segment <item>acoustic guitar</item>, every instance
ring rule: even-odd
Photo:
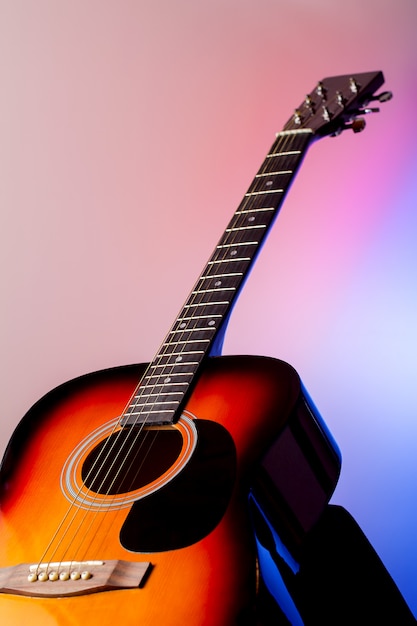
[[[118,367],[79,377],[52,390],[32,407],[17,426],[4,455],[0,471],[0,622],[6,626],[82,626],[88,625],[193,626],[227,626],[256,623],[257,558],[249,505],[249,489],[263,467],[262,478],[258,480],[258,501],[276,507],[288,543],[297,547],[329,501],[340,474],[340,457],[336,446],[310,401],[295,370],[286,363],[272,358],[220,356],[222,341],[231,309],[283,202],[285,195],[310,144],[323,136],[337,135],[347,127],[359,132],[365,124],[358,116],[376,110],[369,107],[372,100],[385,101],[390,94],[374,95],[384,81],[381,71],[331,78],[321,81],[297,108],[276,139],[151,363]]]

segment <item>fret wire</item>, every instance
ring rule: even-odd
[[[210,306],[223,305],[227,305],[231,302],[227,301],[220,301],[218,302],[210,302],[196,303],[192,303],[184,305],[184,308],[188,309],[193,307]]]
[[[160,354],[158,354],[157,357],[168,356],[191,355],[194,354],[203,354],[205,350],[189,350],[191,351],[173,352],[166,353]],[[184,345],[188,345],[189,342],[184,341],[182,342],[176,342],[175,345],[176,346],[183,344]],[[155,364],[150,367],[159,367],[159,364]],[[206,343],[203,341],[199,342],[197,343]]]
[[[182,380],[174,380],[170,382],[170,387],[181,387],[186,386],[189,384],[188,383]],[[152,389],[156,388],[157,387],[164,387],[167,385],[163,382],[156,382],[152,383]],[[149,376],[149,378],[156,378],[160,379],[160,375],[156,376]],[[184,373],[178,372],[177,376],[184,376]],[[146,385],[143,386],[145,387],[140,387],[140,389],[146,389]]]
[[[271,158],[285,156],[296,155],[300,155],[301,153],[302,152],[298,150],[294,150],[292,151],[287,151],[275,153],[270,153],[265,157],[267,158]]]
[[[279,193],[283,193],[284,191],[284,189],[279,189],[275,190],[266,190],[254,192],[249,192],[245,194],[245,197],[255,196],[259,195]]]
[[[171,413],[171,410],[166,409],[156,410],[154,409],[156,408],[150,409],[148,407],[146,413],[149,414],[155,414],[157,415],[159,413]],[[131,411],[129,414],[129,416],[141,415],[141,411]],[[157,404],[153,405],[156,406],[156,405]],[[135,405],[138,406],[140,405]]]
[[[151,397],[156,396],[154,397],[159,397],[160,394],[154,393],[142,393],[141,396],[134,396],[135,399],[146,397]],[[182,393],[178,391],[172,391],[168,394],[168,392],[166,395],[177,395],[182,396]]]
[[[177,406],[178,406],[179,402],[178,400],[169,401],[167,400],[159,400],[156,404],[159,406],[165,406],[173,404]],[[135,408],[140,408],[147,405],[147,403],[145,402],[139,402],[135,404]],[[140,412],[138,411],[133,411],[132,410],[131,415],[133,415]]]
[[[194,307],[201,307],[206,305],[210,307],[214,307],[217,306],[221,307],[226,306],[231,302],[235,294],[235,291],[226,293],[215,293],[215,294],[208,292],[202,291],[201,293],[197,292],[191,303],[183,306],[187,309]],[[225,299],[219,300],[213,300],[213,297],[218,297],[222,296]]]
[[[193,374],[191,373],[193,372],[177,372],[173,373],[170,373],[169,376],[177,376],[182,377]],[[146,377],[146,380],[151,380],[149,379],[155,378],[159,380],[162,376],[166,376],[169,374],[163,374],[159,373],[157,374],[153,374]],[[169,381],[171,385],[172,384],[176,384],[175,382]],[[161,383],[157,383],[162,385],[162,381]]]
[[[185,386],[189,385],[187,384],[189,383],[182,381],[170,381],[170,387]],[[161,382],[155,382],[152,384],[152,388],[161,387],[165,387],[167,383]],[[142,387],[139,388],[141,389],[146,389],[146,386]],[[154,378],[160,378],[159,374],[158,376]],[[180,374],[177,375],[180,376]],[[150,377],[148,378],[153,378],[151,377]]]
[[[162,413],[166,413],[171,414],[172,412],[171,410],[161,409],[163,410],[147,409],[146,413],[149,414],[154,414],[158,415]],[[139,414],[137,415],[141,415],[140,411],[136,412],[138,413],[132,412],[132,415]]]
[[[288,175],[289,175],[293,174],[293,170],[278,170],[280,171],[276,171],[261,173],[256,174],[255,178],[267,177],[268,176]]]
[[[197,354],[204,353],[204,350],[181,350],[181,352],[165,352],[156,354],[157,357],[178,355],[183,354],[181,355],[192,354]],[[162,344],[161,348],[162,347],[168,347],[172,348],[173,346],[177,347],[181,347],[181,345],[188,346],[190,342],[183,340],[185,341],[176,341],[173,343]],[[192,341],[198,344],[209,342],[209,340],[202,339],[201,341]],[[159,366],[155,363],[155,367]]]
[[[241,258],[227,258],[210,261],[209,264],[212,265],[219,263],[230,263],[242,261],[252,261],[251,257],[245,257]]]
[[[165,376],[170,372],[166,371],[174,366],[175,372],[176,373],[183,375],[194,371],[196,365],[198,366],[201,360],[176,362],[168,360],[166,362],[155,364],[152,370],[153,373],[149,376]],[[193,356],[197,358],[205,354],[205,350],[200,353],[196,352]],[[183,368],[188,368],[191,372],[185,372]]]
[[[156,363],[152,366],[152,375],[161,375],[161,369],[164,369],[173,366],[178,369],[179,372],[187,366],[191,371],[194,367],[194,366],[199,364],[199,356],[206,354],[204,350],[199,351],[193,351],[186,353],[189,357],[193,357],[194,360],[184,360],[183,353],[177,352],[165,355],[157,355],[161,358],[166,358],[166,360]],[[181,355],[181,361],[172,360],[176,357],[178,358],[179,355]]]
[[[259,244],[259,241],[251,241],[247,242],[235,242],[228,244],[221,244],[217,245],[216,249],[221,249],[234,247],[249,246],[255,246]]]
[[[234,291],[237,289],[234,287],[226,287],[222,288],[220,287],[218,288],[197,290],[192,292],[192,294],[208,293],[212,293],[226,291]]]
[[[233,233],[251,230],[258,229],[262,229],[262,230],[266,228],[266,225],[256,225],[254,226],[243,226],[226,229],[225,233]],[[244,241],[241,245],[247,245]]]
[[[250,213],[265,212],[272,212],[276,210],[275,207],[252,207],[247,209],[243,209],[236,211],[235,215],[241,215]]]
[[[192,355],[194,356],[205,353],[204,349],[189,350],[178,352],[171,352],[161,353],[157,355],[157,358],[171,357],[176,356],[183,356],[187,355],[188,356]],[[161,367],[161,363],[153,363],[151,367],[153,369]],[[179,347],[182,345],[175,342],[174,347]],[[181,365],[182,361],[178,361],[178,365]],[[182,342],[183,345],[187,345],[187,342]],[[199,342],[199,344],[206,343],[203,341]],[[162,364],[163,366],[167,364]],[[191,362],[188,363],[191,364]]]
[[[196,343],[210,343],[211,337],[205,339],[205,335],[212,335],[215,330],[213,323],[209,328],[203,327],[193,327],[185,329],[178,330],[170,331],[169,335],[178,334],[182,337],[182,332],[185,330],[186,335],[190,335],[190,342],[194,341]],[[198,340],[192,340],[191,336],[196,334],[200,332],[203,336],[203,338]],[[173,345],[178,345],[179,340],[172,340]]]
[[[202,315],[186,317],[181,317],[177,318],[177,321],[186,321],[196,319],[211,319],[215,317],[220,318],[224,317],[223,316],[219,314],[214,314],[210,315]],[[171,331],[174,332],[178,332],[176,331]],[[185,329],[181,329],[184,330],[185,332]]]
[[[204,280],[216,278],[234,277],[243,276],[243,272],[231,272],[233,273],[229,273],[217,275],[211,276],[213,275],[202,275],[199,280]]]
[[[209,343],[211,339],[182,339],[181,341],[179,340],[175,342],[176,347],[177,346],[182,343],[187,345],[191,343]],[[204,329],[202,328],[191,328],[189,332],[202,331],[204,332],[206,330],[211,330],[211,328]],[[169,346],[172,345],[171,342],[167,342],[161,345],[165,346]],[[176,330],[174,331],[169,331],[172,333],[176,333],[181,331]]]

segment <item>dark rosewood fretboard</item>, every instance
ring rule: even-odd
[[[276,140],[235,213],[167,336],[147,370],[136,392],[132,398],[122,418],[123,425],[148,424],[172,424],[179,418],[180,410],[193,384],[200,366],[207,354],[219,354],[226,322],[247,275],[277,215],[294,176],[315,134],[309,129],[283,131],[277,134]]]

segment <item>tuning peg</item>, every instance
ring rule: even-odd
[[[390,100],[393,96],[392,92],[388,91],[385,91],[370,98],[365,101],[363,108],[360,109],[360,113],[363,114],[376,113],[381,110],[378,108],[373,108],[367,106],[370,102],[377,101],[381,103],[384,103]]]
[[[337,91],[336,94],[336,98],[337,104],[343,108],[344,108],[346,101],[346,99],[341,91]]]
[[[352,93],[357,94],[359,89],[359,85],[355,79],[356,78],[351,77],[349,80],[349,84],[350,90]]]
[[[358,133],[363,131],[365,129],[366,125],[366,121],[362,118],[356,118],[350,123],[345,125],[343,129],[345,130],[347,129],[351,129],[354,133]]]
[[[372,107],[366,107],[359,110],[361,114],[367,114],[376,113],[380,112],[380,108],[376,107],[370,108]]]
[[[316,94],[324,100],[326,100],[327,93],[327,89],[324,87],[323,82],[319,81],[316,87]]]
[[[368,98],[364,101],[364,105],[366,109],[367,105],[371,102],[376,101],[383,103],[387,102],[392,99],[393,95],[393,93],[389,91],[384,91],[384,92]],[[367,108],[366,112],[379,112],[379,109],[368,109]]]
[[[387,102],[388,101],[392,99],[393,95],[393,93],[389,91],[385,91],[380,94],[375,95],[374,97],[369,100],[369,102],[377,100],[381,103]]]

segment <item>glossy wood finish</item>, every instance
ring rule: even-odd
[[[187,405],[186,410],[198,419],[211,420],[225,427],[233,439],[236,451],[236,479],[226,511],[218,525],[199,541],[183,548],[150,554],[129,552],[120,545],[119,532],[128,512],[127,508],[103,513],[81,511],[81,529],[71,544],[61,539],[65,558],[110,559],[151,562],[153,567],[142,588],[104,592],[68,598],[29,598],[6,594],[0,595],[0,623],[16,626],[31,624],[68,626],[85,624],[164,625],[222,626],[249,623],[255,590],[255,565],[253,541],[247,513],[247,481],[253,467],[279,433],[300,394],[300,382],[294,370],[286,364],[272,359],[249,357],[219,357],[208,361]],[[47,395],[32,408],[19,425],[6,452],[1,469],[0,550],[0,566],[5,567],[23,563],[36,563],[43,558],[44,550],[70,507],[60,488],[61,471],[68,457],[79,442],[100,425],[120,415],[143,370],[142,365],[102,371],[67,383]],[[172,506],[171,516],[177,515],[176,506]],[[53,560],[64,558],[58,551]],[[52,581],[34,584],[54,585]]]

